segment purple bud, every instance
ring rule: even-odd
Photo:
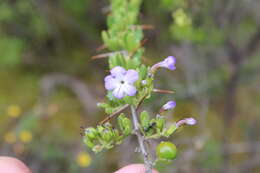
[[[194,125],[198,122],[193,118],[184,118],[186,119],[179,120],[176,124],[179,128],[180,126],[185,124],[188,125]]]
[[[172,56],[168,56],[167,58],[162,61],[157,63],[151,67],[151,72],[154,73],[157,69],[161,67],[166,68],[173,71],[174,70],[176,69],[175,65],[176,61],[176,58]]]
[[[175,57],[171,56],[169,56],[162,62],[161,66],[167,68],[171,70],[175,70],[176,69],[175,65],[176,61]]]
[[[167,110],[169,110],[175,108],[176,104],[176,102],[174,101],[168,101],[164,106],[163,104],[162,109],[166,111]]]
[[[146,85],[147,83],[147,81],[146,80],[142,80],[141,84],[142,82],[142,85]]]
[[[187,125],[194,125],[198,122],[193,118],[186,118],[185,120]]]

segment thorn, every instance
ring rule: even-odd
[[[97,48],[96,49],[97,53],[98,52],[105,49],[106,47],[107,49],[107,46],[103,44],[104,45],[102,45]]]
[[[120,113],[130,105],[128,104],[125,105],[121,107],[113,113],[111,114],[106,118],[100,122],[99,121],[99,125],[102,125],[107,122],[111,120],[115,115],[119,115],[119,113]]]
[[[92,60],[106,58],[113,55],[117,53],[122,53],[123,54],[127,52],[123,50],[124,51],[118,51],[105,53],[96,55],[91,57]]]
[[[99,54],[91,57],[92,60],[105,58],[110,57],[108,56],[112,54],[108,53],[105,53],[103,54]]]
[[[140,25],[143,30],[151,30],[155,29],[154,25]]]
[[[165,94],[173,94],[176,92],[169,90],[155,89],[153,89],[153,93],[154,92]]]
[[[139,27],[143,30],[151,30],[155,28],[153,25],[145,24],[143,25],[133,25],[132,28],[134,29]]]

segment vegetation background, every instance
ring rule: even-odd
[[[109,13],[109,0],[0,0],[0,7],[0,154],[18,157],[26,163],[34,172],[65,173],[80,172],[84,173],[101,172],[112,172],[127,164],[143,161],[135,152],[136,138],[129,138],[120,146],[108,151],[95,155],[84,147],[80,134],[80,126],[93,126],[104,118],[104,112],[96,108],[96,103],[104,98],[105,93],[103,81],[108,65],[106,59],[91,60],[92,56],[107,52],[98,48],[102,47],[101,31],[106,29],[106,17]],[[145,46],[146,50],[144,61],[151,65],[163,59],[169,55],[174,55],[177,59],[177,70],[173,72],[160,71],[157,77],[158,83],[157,87],[163,89],[171,89],[177,92],[173,95],[155,95],[146,106],[148,110],[156,112],[164,102],[170,99],[177,100],[177,107],[167,118],[177,120],[187,116],[194,116],[198,121],[197,126],[185,128],[171,139],[178,147],[178,158],[170,165],[158,167],[161,172],[170,173],[174,172],[185,173],[256,173],[260,171],[260,21],[260,0],[144,0],[141,10],[140,23],[145,29]]]

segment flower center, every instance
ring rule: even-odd
[[[122,80],[121,79],[120,83],[123,84],[126,82]]]

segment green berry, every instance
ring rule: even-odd
[[[172,160],[176,158],[177,154],[177,149],[175,145],[173,143],[169,142],[161,142],[157,147],[156,151],[157,155],[158,158],[161,159]]]

